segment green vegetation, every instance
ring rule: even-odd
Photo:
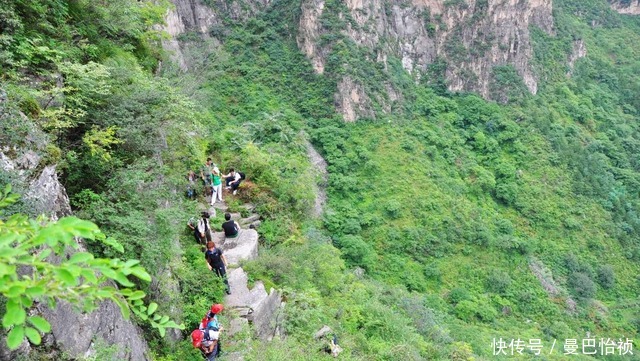
[[[89,1],[10,1],[0,13],[3,75],[1,87],[6,88],[12,111],[3,113],[1,140],[20,146],[33,126],[47,129],[48,149],[37,149],[58,165],[78,216],[93,221],[124,245],[123,256],[99,242],[87,243],[94,256],[136,258],[161,284],[157,287],[138,284],[164,312],[194,328],[207,304],[223,299],[222,285],[207,274],[198,248],[182,225],[198,212],[197,203],[182,199],[186,170],[195,169],[210,154],[222,168],[241,168],[255,185],[241,196],[255,203],[264,220],[260,228],[262,256],[244,266],[253,278],[282,289],[287,301],[285,327],[288,339],[253,345],[247,360],[324,359],[322,347],[312,336],[325,323],[339,335],[344,360],[465,360],[490,358],[492,338],[540,338],[547,347],[555,339],[592,337],[638,337],[640,237],[639,154],[640,78],[640,19],[617,15],[601,0],[554,2],[555,37],[533,28],[534,64],[540,79],[538,95],[530,95],[512,66],[494,67],[490,87],[497,104],[471,94],[449,94],[445,82],[446,60],[436,60],[418,85],[396,59],[390,58],[386,67],[377,62],[374,50],[359,47],[341,32],[353,19],[337,14],[346,6],[341,1],[328,1],[322,19],[321,41],[328,51],[324,75],[316,75],[291,36],[300,14],[299,1],[278,0],[257,16],[241,23],[225,16],[225,26],[211,30],[223,45],[202,44],[196,33],[181,38],[195,63],[192,72],[185,74],[165,64],[154,77],[161,56],[151,24],[162,17],[164,5],[123,0],[98,7]],[[372,102],[375,118],[346,125],[333,109],[335,87],[345,75],[362,85]],[[314,178],[304,149],[309,138],[329,163],[328,205],[322,221],[309,220]],[[166,361],[198,358],[187,341],[171,345],[150,328],[145,333],[157,358]],[[586,44],[587,56],[567,67],[567,60],[578,39]],[[387,84],[403,95],[388,114],[381,111],[388,104]],[[14,181],[11,175],[0,174],[2,182]],[[564,359],[560,351],[546,359]],[[448,6],[463,6],[461,1],[449,1]],[[18,109],[29,118],[21,122]]]
[[[17,212],[4,220],[0,219],[0,274],[2,282],[0,288],[1,301],[5,310],[1,324],[8,332],[6,338],[7,346],[11,349],[16,349],[26,337],[34,345],[41,344],[41,333],[50,332],[51,327],[48,321],[39,316],[29,315],[29,310],[37,300],[53,307],[63,300],[85,311],[93,311],[101,300],[111,300],[117,304],[125,318],[129,319],[131,310],[140,320],[147,321],[163,335],[166,328],[185,328],[166,317],[155,313],[158,307],[157,303],[144,304],[145,292],[135,289],[135,284],[127,277],[131,276],[150,283],[151,277],[137,260],[104,259],[96,258],[90,253],[83,251],[76,238],[99,242],[122,253],[124,248],[115,240],[104,235],[95,224],[72,217],[65,217],[56,222],[48,222],[43,218],[35,220]],[[18,195],[10,193],[12,188],[8,184],[0,195],[0,216],[6,208],[17,200]],[[33,275],[24,274],[24,267],[33,267]],[[104,283],[116,281],[120,288]],[[76,250],[70,257],[65,256],[71,249]],[[54,263],[52,257],[61,260]]]

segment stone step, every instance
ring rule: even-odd
[[[254,211],[256,207],[255,204],[249,203],[245,203],[247,204],[243,204],[241,207],[248,210],[249,212],[253,212]]]
[[[221,248],[228,262],[229,266],[237,266],[241,260],[250,260],[255,259],[258,255],[258,239],[259,237],[257,231],[253,229],[241,229],[237,238],[225,238],[223,242],[221,242]],[[221,233],[224,235],[221,231],[215,233]]]
[[[244,225],[252,223],[259,220],[260,219],[260,215],[256,214],[252,214],[252,215],[246,218],[244,218],[240,219],[239,223],[242,225]]]
[[[234,311],[241,317],[247,318],[249,322],[253,324],[256,335],[263,340],[269,340],[275,335],[275,329],[272,321],[276,319],[281,305],[281,295],[272,288],[268,294],[264,285],[261,281],[256,282],[253,288],[249,289],[247,285],[248,277],[245,271],[241,268],[237,268],[228,273],[228,279],[232,294],[225,297],[225,304],[227,308]]]
[[[249,225],[250,230],[251,229],[255,229],[258,228],[261,224],[261,222],[262,221],[258,220],[254,222]]]

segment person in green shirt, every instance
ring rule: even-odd
[[[205,186],[205,196],[208,196],[212,194],[212,177],[213,169],[217,166],[213,162],[211,158],[207,158],[207,162],[205,163],[201,169],[200,174]]]
[[[213,206],[216,200],[223,201],[222,196],[222,189],[221,174],[219,168],[214,166],[211,175],[212,192],[211,199],[211,205]]]

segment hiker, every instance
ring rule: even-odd
[[[203,239],[200,238],[200,233],[198,230],[198,221],[196,221],[194,217],[191,217],[187,223],[187,226],[193,231],[194,237],[197,243],[199,244],[204,243]]]
[[[192,345],[200,350],[207,361],[214,361],[220,352],[218,342],[220,334],[223,329],[214,324],[204,329],[196,329],[191,333]]]
[[[208,242],[212,240],[211,231],[209,220],[210,216],[209,212],[205,211],[203,211],[200,220],[198,221],[197,230],[198,230],[200,239],[203,244],[205,243],[205,239]]]
[[[213,321],[217,322],[219,324],[218,318],[217,316],[221,313],[224,308],[225,307],[221,304],[213,304],[210,309],[205,315],[201,321],[200,327],[201,329],[205,329],[210,322]]]
[[[220,330],[224,330],[220,323],[218,319],[218,314],[222,312],[223,308],[224,308],[222,304],[213,304],[210,309],[201,321],[199,328],[203,330],[214,327]],[[222,351],[221,343],[219,339],[218,338],[217,352],[218,356]]]
[[[195,183],[196,185],[196,175],[194,171],[189,171],[187,178],[188,182],[186,194],[188,198],[192,200],[196,198]]]
[[[207,250],[205,253],[205,257],[209,270],[214,272],[218,276],[222,278],[225,285],[226,291],[227,294],[231,294],[229,284],[226,275],[227,260],[220,249],[215,247],[215,243],[210,240],[207,244]]]
[[[240,231],[240,227],[238,223],[235,221],[231,220],[231,214],[227,212],[226,214],[225,212],[225,221],[222,225],[222,228],[225,234],[226,239],[227,238],[234,238],[238,236]]]
[[[218,167],[214,167],[211,174],[212,193],[211,198],[211,206],[213,206],[216,200],[216,199],[223,203],[222,194],[222,188],[221,173]]]
[[[209,157],[206,162],[201,169],[200,175],[204,183],[205,191],[205,196],[207,196],[211,195],[212,189],[212,175],[214,167],[216,167],[211,158]]]
[[[237,193],[237,190],[240,184],[244,178],[244,174],[242,172],[238,172],[233,168],[231,168],[229,173],[226,175],[224,175],[226,182],[226,188],[232,190],[234,195],[238,194]]]

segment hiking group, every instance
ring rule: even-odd
[[[222,251],[213,240],[213,229],[210,222],[212,216],[209,211],[202,211],[199,219],[191,218],[186,224],[190,228],[197,243],[205,246],[204,256],[208,269],[223,281],[226,293],[231,295],[231,291],[226,272],[228,263]],[[223,330],[218,319],[218,315],[223,309],[222,304],[214,304],[203,318],[198,328],[191,333],[192,345],[201,351],[202,355],[209,361],[214,361],[221,351],[219,337]],[[200,177],[203,184],[205,197],[210,197],[209,205],[213,206],[217,200],[222,202],[222,180],[224,179],[227,190],[231,191],[234,195],[238,192],[238,187],[245,178],[244,174],[231,168],[228,174],[223,175],[209,157],[200,171]],[[224,217],[225,221],[220,225],[220,229],[224,232],[225,240],[236,238],[240,235],[241,229],[238,223],[232,219],[231,214],[227,212]],[[190,171],[187,176],[188,184],[186,196],[191,199],[196,199],[196,190],[197,176],[194,171]]]
[[[191,332],[191,339],[193,347],[199,349],[204,357],[208,361],[214,361],[219,356],[222,351],[220,343],[220,335],[224,330],[219,321],[218,316],[223,309],[224,308],[222,304],[213,304],[202,319],[197,329]]]
[[[237,171],[233,168],[230,169],[228,174],[222,174],[220,170],[210,157],[207,160],[200,170],[200,178],[203,184],[205,197],[210,197],[210,205],[213,206],[217,200],[218,201],[223,202],[222,195],[223,191],[222,186],[222,180],[224,179],[226,189],[230,191],[235,195],[237,194],[240,185],[245,178],[245,174],[241,172]],[[186,193],[188,198],[195,199],[197,195],[196,191],[197,175],[192,169],[187,176],[188,184]]]

